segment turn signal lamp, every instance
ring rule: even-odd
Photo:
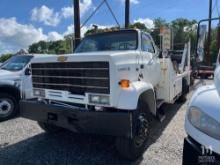
[[[130,86],[130,81],[128,80],[121,80],[119,83],[119,84],[121,87],[122,88],[129,88]]]

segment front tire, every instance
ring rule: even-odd
[[[145,149],[146,144],[148,140],[150,132],[150,121],[148,113],[144,112],[142,108],[141,110],[139,106],[138,110],[138,114],[136,118],[136,121],[133,127],[134,133],[133,131],[133,136],[132,138],[118,137],[116,140],[116,148],[120,155],[126,159],[131,160],[135,160],[142,155]]]
[[[18,112],[18,102],[14,96],[4,93],[1,93],[0,96],[0,121],[4,121],[12,118],[16,116]]]
[[[53,134],[54,133],[60,132],[62,129],[62,128],[48,123],[42,122],[38,122],[38,124],[45,132]]]

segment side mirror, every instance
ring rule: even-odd
[[[206,36],[207,32],[207,26],[205,25],[200,25],[198,26],[197,35],[197,44],[196,46],[197,50],[196,48],[197,57],[198,61],[202,62],[204,61],[205,49]]]
[[[29,67],[25,69],[24,74],[24,75],[29,76],[31,75],[31,69]]]

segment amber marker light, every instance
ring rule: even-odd
[[[122,88],[129,88],[130,86],[130,81],[128,80],[121,80],[119,83],[119,84],[121,87]]]

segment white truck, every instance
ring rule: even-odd
[[[166,52],[161,56],[159,51],[152,38],[149,34],[138,30],[120,30],[90,35],[85,37],[77,48],[74,54],[68,55],[39,58],[32,61],[31,68],[32,75],[33,95],[39,99],[25,100],[20,101],[21,112],[21,116],[37,121],[42,128],[46,131],[51,132],[58,131],[60,127],[81,133],[92,133],[110,135],[116,137],[116,148],[123,157],[133,160],[139,157],[145,149],[145,145],[149,136],[150,128],[154,126],[150,122],[156,116],[163,120],[163,114],[160,110],[160,106],[164,103],[173,103],[178,99],[184,99],[189,90],[190,78],[190,44],[186,44],[183,56],[179,56],[175,59],[175,54]]]
[[[189,103],[186,115],[185,124],[185,129],[188,136],[184,139],[183,154],[183,165],[198,164],[214,164],[219,165],[220,163],[220,104],[220,55],[218,55],[218,58],[214,78],[214,84],[210,85],[206,85],[199,88],[197,90],[193,95]]]
[[[32,86],[30,73],[28,68],[28,64],[30,64],[31,59],[35,56],[31,55],[15,55],[8,60],[0,66],[0,121],[3,121],[11,118],[17,115],[19,111],[19,102],[22,97],[27,99],[32,97],[31,93],[32,91]],[[21,91],[21,86],[25,87]]]

